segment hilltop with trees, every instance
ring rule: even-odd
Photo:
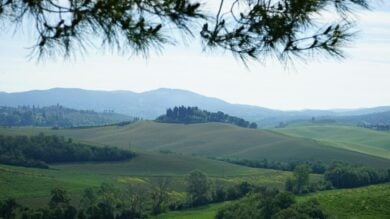
[[[257,124],[252,122],[252,123],[241,118],[232,116],[219,111],[215,113],[202,110],[197,107],[189,107],[181,106],[167,109],[166,114],[161,116],[156,119],[157,122],[168,123],[176,123],[189,124],[200,123],[217,122],[234,124],[235,125],[246,128],[257,128]]]

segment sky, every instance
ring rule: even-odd
[[[359,32],[355,40],[346,50],[346,59],[340,60],[321,58],[309,59],[305,62],[298,61],[288,67],[274,60],[268,60],[264,63],[253,63],[247,68],[238,60],[234,58],[229,54],[216,54],[204,53],[198,43],[193,43],[189,45],[167,46],[162,53],[152,53],[150,57],[146,59],[141,57],[114,54],[97,50],[91,50],[82,56],[78,55],[73,60],[51,59],[38,63],[28,57],[32,43],[28,31],[17,34],[0,31],[0,91],[13,92],[47,89],[57,87],[78,88],[98,90],[126,90],[141,92],[161,88],[172,88],[189,90],[204,95],[219,98],[232,103],[248,104],[283,110],[353,108],[368,107],[390,105],[390,4],[387,0],[382,2],[380,6],[370,11],[360,12],[357,16]]]

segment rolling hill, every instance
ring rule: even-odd
[[[325,191],[313,193],[309,195],[298,197],[298,203],[307,201],[314,198],[318,200],[320,204],[328,215],[333,218],[378,219],[385,219],[389,218],[390,210],[387,206],[390,206],[390,199],[388,198],[390,194],[390,184],[383,184],[379,185],[374,185],[360,188]],[[195,219],[214,219],[218,210],[231,203],[232,202],[225,202],[223,203],[214,204],[198,208],[180,211],[173,211],[153,217],[151,219],[184,219],[188,218]]]
[[[278,132],[292,136],[315,139],[324,143],[337,146],[349,150],[385,158],[390,160],[390,132],[382,132],[354,126],[341,125],[335,124],[312,124],[308,123],[304,124],[291,125],[285,128],[273,129]]]
[[[262,107],[229,103],[220,99],[204,96],[190,91],[175,89],[169,89],[163,88],[155,90],[139,93],[128,91],[97,91],[68,88],[56,88],[47,90],[40,90],[12,93],[0,92],[0,106],[10,106],[14,107],[27,105],[34,106],[48,106],[60,104],[66,107],[81,110],[93,110],[98,112],[102,112],[106,110],[112,110],[118,113],[130,116],[148,119],[154,119],[164,113],[166,109],[176,106],[195,106],[211,112],[221,111],[233,116],[241,117],[252,122],[256,122],[261,127],[273,127],[283,122],[309,120],[313,117],[330,116],[339,116],[358,115],[381,112],[390,111],[390,107],[381,107],[364,109],[344,110],[315,110],[287,111],[275,110]]]
[[[184,192],[185,188],[185,182],[184,178],[187,174],[196,169],[205,172],[211,179],[228,184],[232,184],[243,181],[253,182],[258,185],[270,185],[283,188],[284,182],[291,174],[290,172],[264,169],[256,169],[203,158],[170,154],[156,154],[142,153],[135,158],[129,161],[113,162],[97,162],[51,165],[49,169],[28,168],[5,165],[0,165],[0,200],[12,197],[25,204],[36,207],[40,207],[47,204],[48,196],[53,188],[61,188],[66,189],[77,201],[85,188],[96,187],[100,186],[104,182],[120,186],[134,185],[149,186],[154,184],[156,179],[164,177],[168,177],[172,178],[172,190],[176,192]]]
[[[228,124],[216,123],[194,124],[188,125],[159,123],[148,121],[143,121],[125,126],[112,126],[81,129],[62,129],[58,130],[25,128],[5,129],[0,129],[0,133],[5,134],[19,134],[23,133],[32,134],[42,132],[70,137],[86,143],[95,144],[116,146],[126,149],[130,148],[137,151],[174,153],[188,155],[195,155],[205,157],[234,158],[237,159],[260,160],[267,159],[273,161],[289,161],[320,160],[327,163],[334,161],[343,161],[353,163],[360,163],[376,167],[390,167],[390,159],[375,156],[343,148],[336,144],[329,144],[314,140],[305,138],[290,136],[273,131],[267,130],[261,130],[247,129]]]

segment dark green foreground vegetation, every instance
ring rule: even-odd
[[[65,139],[64,137],[52,136],[46,136],[42,133],[35,136],[4,136],[0,135],[0,163],[29,167],[49,168],[47,164],[60,163],[90,161],[118,161],[130,159],[136,155],[131,152],[111,147],[97,147],[79,143],[74,143],[72,139]]]

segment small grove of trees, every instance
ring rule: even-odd
[[[328,180],[319,179],[315,181],[311,181],[310,178],[311,169],[309,168],[311,167],[306,164],[301,164],[297,166],[296,166],[293,171],[293,177],[289,177],[286,181],[285,184],[285,188],[286,190],[295,194],[303,194],[305,193],[318,191],[332,189],[333,187],[331,183],[332,182],[326,181]]]
[[[35,136],[4,136],[0,135],[0,163],[28,167],[48,168],[47,164],[69,162],[92,161],[114,161],[125,160],[133,158],[135,154],[131,152],[112,147],[97,147],[73,142],[72,139],[67,139],[55,135],[47,136],[42,133]]]
[[[169,210],[178,210],[213,203],[221,202],[229,200],[235,200],[239,199],[243,197],[247,194],[255,189],[256,187],[246,182],[241,183],[227,186],[228,185],[221,185],[208,179],[207,175],[203,172],[198,170],[193,170],[186,178],[187,190],[187,200],[185,201],[174,202],[169,205]]]
[[[363,186],[373,184],[381,183],[390,181],[390,169],[388,170],[378,169],[374,169],[362,166],[351,165],[344,163],[339,162],[335,162],[329,167],[325,173],[325,179],[331,182],[334,187],[339,188],[349,188]]]
[[[339,188],[349,188],[363,186],[380,183],[386,182],[390,182],[390,170],[367,168],[369,167],[348,164],[339,162],[335,162],[330,166],[328,167],[324,175],[324,180],[320,180],[314,183],[309,181],[309,177],[310,169],[308,165],[299,165],[295,167],[292,178],[288,178],[285,184],[286,191],[290,191],[296,194],[301,194],[309,192],[313,192],[319,190],[330,189],[334,187]]]
[[[172,123],[176,123],[189,124],[198,123],[217,122],[228,123],[247,128],[257,128],[257,123],[251,123],[241,118],[237,117],[231,116],[222,112],[214,113],[199,109],[198,107],[189,107],[181,106],[167,109],[166,114],[158,117],[156,120],[157,122]]]
[[[280,192],[277,190],[272,190],[264,189],[250,194],[241,200],[220,209],[217,213],[216,218],[219,219],[252,219],[263,218],[267,219],[274,218],[278,219],[293,218],[315,218],[322,219],[327,217],[317,200],[312,199],[303,203],[296,203],[295,196],[289,192]]]

